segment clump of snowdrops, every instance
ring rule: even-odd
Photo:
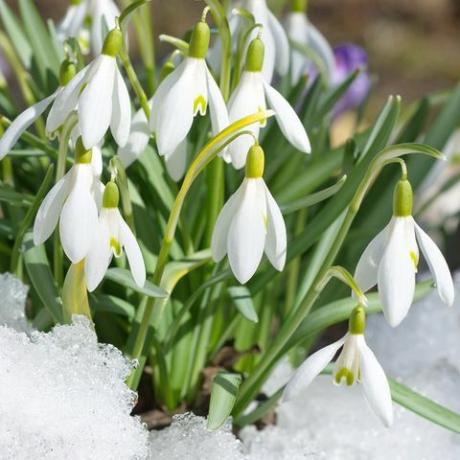
[[[371,87],[366,55],[361,48],[348,44],[334,49],[308,19],[307,0],[278,1],[274,6],[284,14],[277,19],[264,0],[223,1],[205,0],[203,13],[181,37],[159,36],[171,49],[162,61],[155,57],[152,7],[149,1],[73,0],[61,23],[43,22],[31,0],[20,0],[18,17],[1,1],[0,47],[9,67],[0,87],[1,128],[0,151],[2,161],[0,243],[2,269],[15,273],[31,285],[29,315],[36,328],[45,330],[80,313],[92,319],[100,340],[114,344],[139,363],[127,383],[135,390],[143,377],[157,405],[167,411],[202,405],[206,376],[213,375],[208,427],[217,429],[231,413],[239,427],[259,420],[283,396],[288,400],[322,372],[332,373],[334,384],[361,385],[370,406],[387,427],[393,422],[393,400],[448,429],[460,431],[460,416],[417,394],[387,376],[365,341],[366,316],[383,310],[385,321],[396,328],[405,318],[412,303],[435,287],[445,305],[453,305],[454,291],[449,268],[436,244],[414,220],[413,193],[423,182],[460,120],[460,89],[429,96],[401,111],[401,98],[392,95],[372,122],[363,115]],[[248,412],[248,405],[261,397],[261,387],[279,361],[286,358],[299,368],[287,386]],[[315,352],[323,332],[330,326],[349,321],[343,338]],[[336,143],[332,132],[345,112],[353,117],[355,128],[347,132],[347,142]],[[433,281],[415,282],[421,253],[426,260]],[[140,62],[132,62],[134,44],[140,52]],[[8,83],[16,80],[17,91]]]

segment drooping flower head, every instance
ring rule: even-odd
[[[119,193],[117,185],[113,182],[109,182],[105,187],[99,219],[93,238],[91,246],[85,260],[85,273],[88,291],[93,291],[99,284],[102,280],[113,257],[120,257],[124,249],[128,260],[133,278],[137,285],[141,287],[145,284],[146,276],[145,265],[139,245],[133,233],[122,217],[118,208],[119,200]]]
[[[228,255],[230,266],[235,276],[240,283],[244,284],[254,275],[260,263],[264,252],[273,266],[281,272],[284,268],[286,257],[286,230],[283,217],[277,204],[268,189],[263,179],[264,165],[264,153],[260,145],[253,145],[247,154],[246,176],[238,190],[233,194],[221,210],[213,233],[211,247],[214,260],[219,261]]]
[[[377,283],[379,295],[386,320],[391,326],[395,327],[405,318],[413,301],[415,289],[415,280],[419,259],[419,246],[424,256],[435,281],[440,298],[445,304],[452,306],[454,299],[454,287],[449,268],[440,250],[433,241],[417,224],[412,216],[412,189],[408,179],[404,177],[397,183],[394,194],[393,216],[389,223],[369,244],[361,256],[355,271],[355,280],[364,293]]]
[[[312,354],[298,369],[286,386],[283,397],[284,401],[289,401],[307,387],[325,368],[333,359],[338,350],[343,348],[334,366],[333,379],[334,383],[338,385],[345,383],[349,387],[358,382],[362,385],[365,396],[371,408],[386,426],[391,426],[393,419],[393,412],[390,388],[384,372],[371,349],[367,345],[364,337],[365,327],[365,314],[364,307],[357,305],[350,316],[348,333],[338,341]]]
[[[302,123],[287,100],[263,78],[262,69],[265,53],[265,47],[261,38],[256,38],[250,43],[247,54],[245,69],[242,74],[238,85],[235,89],[229,101],[229,114],[230,122],[234,122],[244,117],[266,109],[267,105],[275,111],[276,120],[284,136],[294,147],[303,152],[309,153],[311,149],[309,139]],[[241,136],[229,145],[229,149],[222,156],[227,162],[231,161],[235,168],[241,169],[245,164],[247,153],[251,145],[252,140],[250,136]],[[259,135],[260,125],[255,124],[245,129],[250,130],[257,139]]]
[[[103,138],[109,126],[114,138],[118,145],[122,146],[127,142],[131,117],[131,104],[128,89],[118,68],[116,59],[123,45],[123,38],[121,30],[116,28],[107,35],[101,54],[87,66],[78,73],[56,97],[47,119],[46,128],[49,133],[56,131],[66,120],[73,111],[77,110],[79,123],[83,144],[89,149],[98,144]]]
[[[208,51],[210,36],[210,30],[204,18],[194,27],[189,47],[188,56],[163,80],[153,98],[150,126],[155,135],[159,154],[168,161],[172,156],[184,158],[186,145],[185,140],[192,126],[194,117],[198,114],[205,116],[209,104],[212,129],[213,134],[217,134],[228,125],[228,114],[221,92],[207,66],[205,58]],[[180,168],[172,175],[181,178],[185,170],[185,162],[176,161]]]
[[[59,232],[61,243],[65,253],[72,263],[79,263],[87,254],[95,232],[98,219],[98,203],[100,203],[100,180],[95,176],[92,164],[92,151],[84,148],[81,138],[77,143],[75,155],[75,163],[65,176],[56,183],[46,196],[39,209],[34,224],[33,233],[34,243],[38,245],[43,243],[50,237],[59,221]]]

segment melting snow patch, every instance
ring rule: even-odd
[[[10,327],[18,331],[28,331],[29,328],[25,314],[25,305],[28,289],[19,279],[8,273],[4,274],[0,274],[0,297],[1,301],[0,308],[0,325]]]

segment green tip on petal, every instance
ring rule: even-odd
[[[203,21],[199,21],[195,26],[193,30],[190,42],[189,51],[189,56],[195,58],[200,59],[204,59],[206,56],[208,51],[210,39],[210,29],[207,23]]]
[[[119,202],[119,190],[115,182],[111,181],[106,184],[104,191],[103,198],[103,207],[106,208],[118,208]]]
[[[293,12],[303,12],[303,13],[307,11],[308,4],[308,0],[291,0],[291,7]]]
[[[393,208],[393,212],[394,216],[401,217],[407,217],[412,215],[413,198],[413,194],[411,185],[409,181],[405,179],[401,179],[397,184],[394,191]]]
[[[246,60],[246,70],[252,72],[260,72],[262,69],[264,61],[265,47],[263,42],[260,38],[256,38],[252,40],[248,48]]]
[[[364,334],[365,329],[366,325],[366,316],[364,308],[361,306],[356,306],[353,310],[350,316],[349,321],[349,333],[355,335],[360,335]]]
[[[246,162],[246,178],[252,178],[254,179],[262,177],[264,172],[265,158],[263,148],[258,145],[254,145],[249,149]]]
[[[107,36],[104,42],[102,54],[113,57],[115,58],[121,50],[123,45],[123,34],[119,28],[115,28],[110,31]]]
[[[352,372],[349,369],[345,368],[341,368],[335,375],[335,381],[339,386],[342,382],[342,380],[346,380],[345,381],[348,386],[352,386],[354,382],[354,376]]]
[[[67,59],[65,59],[62,63],[60,67],[59,74],[59,82],[60,86],[66,86],[73,78],[76,75],[77,71],[76,64],[71,61]]]
[[[92,149],[87,149],[85,148],[81,137],[79,137],[76,144],[75,151],[75,162],[78,164],[90,164],[92,160]]]

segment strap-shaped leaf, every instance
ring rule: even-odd
[[[232,373],[221,372],[214,378],[212,386],[209,413],[207,426],[209,430],[216,430],[222,426],[230,415],[236,400],[239,386],[241,382],[241,375]]]
[[[254,323],[258,323],[259,319],[252,300],[250,291],[244,286],[233,286],[228,289],[229,294],[239,312],[248,320]]]

